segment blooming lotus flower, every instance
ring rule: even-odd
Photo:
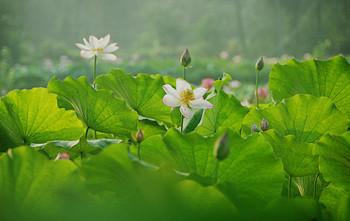
[[[113,52],[119,49],[119,48],[116,43],[115,43],[108,45],[108,44],[110,40],[110,34],[107,34],[106,36],[99,39],[92,35],[89,38],[89,42],[84,38],[83,37],[84,44],[76,43],[75,45],[79,48],[81,49],[80,55],[84,58],[89,59],[95,56],[99,57],[104,60],[112,61],[116,61],[117,57],[113,54],[110,54]]]
[[[66,153],[61,153],[63,154],[59,153],[58,152],[57,158],[56,156],[55,161],[60,159],[69,160],[69,155]]]
[[[207,89],[201,87],[194,90],[192,90],[191,85],[184,80],[176,79],[176,91],[170,84],[163,85],[163,89],[167,94],[163,98],[163,103],[171,107],[176,107],[180,106],[180,110],[183,116],[189,119],[193,118],[193,113],[190,108],[206,109],[214,107],[210,102],[204,100],[203,96],[207,91]]]

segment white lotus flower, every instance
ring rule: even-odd
[[[75,45],[79,48],[81,49],[80,55],[84,58],[89,59],[95,56],[99,57],[104,60],[112,61],[116,61],[117,57],[113,54],[110,54],[120,48],[117,46],[117,43],[113,43],[109,45],[108,44],[110,40],[110,34],[107,34],[106,36],[99,39],[92,35],[89,38],[89,42],[84,38],[83,37],[84,44],[76,43]]]
[[[207,109],[214,107],[210,102],[203,100],[203,96],[208,90],[202,87],[196,89],[192,91],[191,85],[184,80],[176,79],[176,91],[170,84],[163,85],[163,89],[167,94],[163,98],[163,103],[171,107],[175,107],[180,106],[180,110],[183,116],[189,119],[193,118],[193,113],[190,108]]]

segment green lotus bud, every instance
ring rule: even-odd
[[[256,66],[255,66],[258,71],[259,69],[259,71],[263,69],[264,65],[263,57],[260,57],[256,64]]]
[[[136,138],[132,133],[132,136],[133,140],[137,143],[141,143],[144,139],[144,134],[142,130],[140,129],[136,135]]]
[[[181,56],[180,60],[180,64],[185,67],[187,67],[191,62],[191,57],[187,48],[186,48],[182,55]]]
[[[260,123],[260,127],[262,131],[267,131],[269,127],[269,125],[266,119],[264,117],[263,119]]]
[[[261,131],[253,122],[251,128],[251,133],[253,134],[255,132],[261,132]]]
[[[230,150],[230,145],[227,132],[225,132],[216,142],[214,148],[214,157],[221,161],[225,160],[229,154]]]

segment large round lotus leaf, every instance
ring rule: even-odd
[[[81,195],[84,189],[76,172],[76,165],[72,162],[68,160],[62,160],[54,161],[50,160],[43,154],[34,150],[29,147],[24,146],[15,149],[11,149],[5,154],[0,157],[0,220],[13,220],[9,217],[16,217],[23,213],[30,215],[35,215],[39,214],[43,217],[48,217],[53,214],[59,214],[61,208],[73,199],[83,199],[85,195]]]
[[[341,136],[331,135],[326,135],[321,138],[319,142],[317,142],[313,152],[315,155],[319,155],[319,167],[320,171],[323,175],[326,181],[331,182],[337,187],[343,188],[348,191],[350,191],[350,131]]]
[[[111,133],[121,135],[130,136],[130,132],[136,132],[137,123],[138,117],[136,113],[128,108],[124,100],[115,98],[111,92],[105,90],[101,91],[97,91],[89,85],[85,76],[83,76],[78,79],[74,79],[70,77],[66,78],[63,82],[54,78],[49,81],[48,88],[49,92],[57,94],[57,97],[59,106],[69,110],[75,110],[78,116],[88,127],[100,132]]]
[[[275,64],[273,67],[269,76],[269,89],[272,90],[273,98],[278,102],[285,98],[291,97],[297,94],[310,94],[319,97],[324,96],[329,98],[336,104],[337,108],[345,113],[350,117],[350,65],[343,56],[337,56],[332,59],[325,61],[321,61],[313,59],[303,62],[298,62],[293,59],[289,60],[285,65]]]
[[[312,143],[318,140],[323,135],[328,133],[333,134],[341,134],[347,131],[349,120],[347,116],[336,108],[334,104],[329,98],[323,97],[319,98],[311,95],[305,94],[285,99],[284,101],[275,106],[259,109],[254,108],[247,114],[243,121],[242,130],[242,135],[245,136],[251,134],[251,129],[252,123],[258,126],[264,117],[269,122],[269,129],[274,129],[279,133],[285,136],[288,135],[294,135],[297,141],[307,143]]]
[[[165,83],[161,75],[151,76],[147,74],[139,74],[136,78],[129,74],[125,74],[123,70],[115,69],[116,70],[111,70],[111,74],[103,75],[99,76],[96,80],[96,82],[98,89],[107,89],[113,91],[115,97],[122,98],[125,100],[129,107],[136,111],[140,115],[144,117],[150,118],[170,124],[171,120],[170,114],[171,108],[165,105],[162,101],[163,97],[165,93],[162,87]]]
[[[58,108],[57,104],[56,95],[48,93],[47,89],[43,88],[35,88],[30,90],[13,91],[1,98],[0,105],[0,150],[5,151],[7,148],[19,146],[23,144],[38,143],[43,143],[52,140],[77,140],[84,132],[83,126],[73,111],[68,111]]]

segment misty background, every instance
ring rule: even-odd
[[[94,34],[99,38],[111,33],[111,42],[118,42],[119,50],[115,52],[119,59],[117,63],[98,61],[98,74],[106,73],[112,68],[124,68],[127,73],[143,73],[168,75],[174,77],[181,77],[181,69],[179,58],[184,49],[188,48],[192,57],[193,68],[188,72],[189,80],[195,83],[200,83],[201,79],[207,77],[216,78],[226,71],[239,81],[254,81],[255,75],[254,63],[261,56],[265,56],[266,66],[262,75],[262,80],[267,81],[270,68],[276,62],[282,63],[293,57],[300,61],[314,57],[318,59],[325,59],[341,54],[348,56],[350,52],[350,0],[175,0],[39,0],[0,0],[0,16],[1,86],[8,90],[15,88],[29,88],[35,86],[46,86],[48,80],[55,75],[62,79],[68,75],[75,76],[85,75],[90,76],[92,71],[91,62],[80,57],[79,50],[74,44]]]

